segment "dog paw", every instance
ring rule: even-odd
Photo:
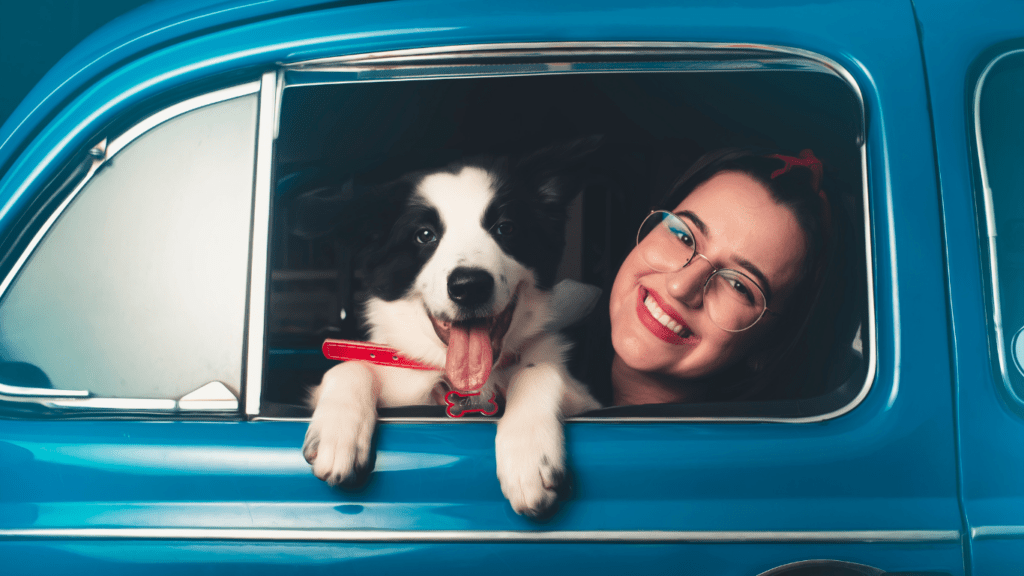
[[[564,439],[561,424],[556,418],[546,422],[529,419],[514,422],[506,416],[498,424],[495,445],[498,477],[502,491],[516,513],[534,518],[543,516],[552,510],[557,500],[559,487],[565,476]]]
[[[325,406],[321,404],[316,409],[308,427],[303,446],[303,456],[312,466],[313,475],[331,485],[352,484],[364,476],[371,468],[371,447],[376,415],[372,408],[368,410],[352,406]]]

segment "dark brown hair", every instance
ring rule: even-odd
[[[833,386],[827,373],[837,353],[847,352],[856,326],[849,313],[850,287],[849,226],[840,202],[835,201],[827,171],[820,185],[813,171],[805,166],[794,166],[783,172],[786,162],[773,156],[777,151],[746,148],[731,148],[714,151],[701,157],[680,177],[656,205],[656,209],[674,210],[693,190],[717,174],[731,171],[745,174],[765,187],[777,203],[789,209],[804,232],[807,250],[801,275],[782,315],[771,334],[747,361],[728,368],[708,378],[708,400],[794,399],[810,397],[823,393]]]

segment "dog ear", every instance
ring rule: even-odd
[[[380,231],[388,228],[387,223],[392,218],[402,197],[408,195],[409,183],[404,179],[382,184],[360,184],[350,178],[341,184],[324,184],[312,187],[294,196],[288,204],[288,226],[291,233],[307,238],[313,238],[332,235],[345,244],[356,247],[375,241]]]
[[[289,202],[288,226],[291,233],[304,238],[315,238],[327,235],[345,227],[346,218],[351,219],[353,215],[349,209],[353,203],[354,193],[353,181],[349,179],[340,185],[319,185],[296,194]]]
[[[603,147],[604,138],[599,135],[592,135],[569,141],[556,143],[524,156],[516,163],[517,172],[526,175],[533,181],[540,193],[540,199],[543,204],[554,206],[566,206],[584,189],[598,171],[594,169],[598,166],[600,153]]]

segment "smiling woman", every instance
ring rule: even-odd
[[[828,344],[813,327],[826,324],[842,332],[831,295],[836,275],[825,273],[841,261],[841,215],[831,204],[823,186],[823,164],[807,149],[798,157],[741,149],[728,149],[709,153],[692,166],[657,205],[668,209],[653,211],[639,228],[636,247],[627,256],[615,278],[609,302],[611,341],[614,351],[610,373],[613,402],[618,405],[705,401],[715,399],[788,397],[795,381],[794,367],[821,373],[827,353],[817,347]]]

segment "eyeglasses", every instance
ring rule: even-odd
[[[747,330],[756,324],[768,311],[765,293],[754,280],[742,272],[726,268],[718,268],[705,256],[697,251],[694,236],[687,224],[673,213],[666,211],[653,211],[642,223],[637,236],[637,246],[645,262],[656,271],[669,273],[676,272],[689,265],[697,257],[703,258],[713,268],[703,285],[703,305],[713,323],[724,331],[737,332]]]

